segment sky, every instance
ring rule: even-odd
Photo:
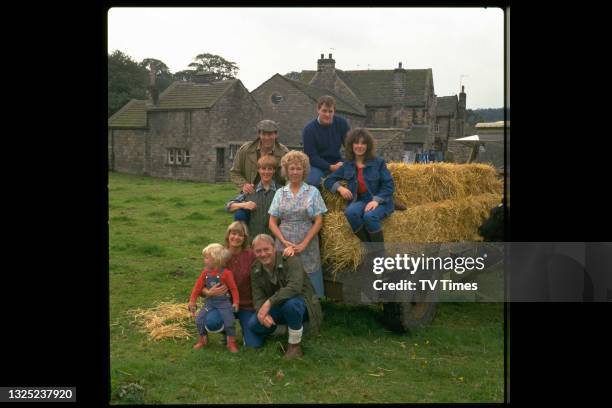
[[[439,96],[454,95],[460,93],[460,84],[464,85],[469,109],[503,107],[504,55],[504,13],[498,8],[387,8],[364,7],[344,8],[220,8],[113,8],[108,11],[108,53],[119,50],[138,62],[146,58],[154,58],[162,61],[174,72],[186,69],[196,55],[203,53],[217,54],[239,66],[238,77],[250,92],[277,73],[285,74],[291,71],[316,70],[319,55],[332,53],[337,68],[342,70],[395,69],[400,61],[405,69],[433,69],[434,93]]]

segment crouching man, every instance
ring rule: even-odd
[[[257,313],[250,318],[249,325],[250,329],[263,338],[273,333],[278,324],[288,325],[288,346],[284,357],[289,359],[302,356],[302,350],[300,344],[303,332],[303,323],[308,320],[309,333],[314,334],[318,333],[322,315],[320,304],[313,287],[303,267],[300,256],[285,257],[282,252],[275,251],[274,240],[269,234],[259,234],[252,240],[252,246],[257,259],[252,267],[251,280],[253,303]]]

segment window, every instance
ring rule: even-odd
[[[433,132],[435,133],[439,133],[439,122],[438,124],[437,122],[433,124]]]
[[[236,144],[230,144],[229,147],[229,159],[232,160],[233,160],[240,146]]]
[[[271,95],[271,99],[272,103],[277,104],[279,104],[283,99],[282,95],[279,95],[281,94],[275,92]]]
[[[167,165],[186,166],[190,166],[190,154],[189,150],[184,149],[172,148],[167,148]]]

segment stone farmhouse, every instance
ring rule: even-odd
[[[336,68],[332,53],[326,59],[322,53],[317,62],[317,70],[303,70],[293,79],[276,74],[257,88],[252,93],[267,118],[280,122],[281,134],[290,144],[301,143],[301,131],[305,123],[315,117],[317,97],[323,94],[330,94],[338,100],[337,112],[348,120],[352,127],[361,126],[377,130],[376,134],[393,132],[403,134],[403,152],[430,149],[446,151],[449,138],[462,137],[465,120],[466,95],[463,88],[459,95],[439,97],[435,95],[432,69],[405,69],[400,62],[397,68],[390,70],[341,70]]]
[[[175,81],[159,97],[148,101],[133,100],[108,119],[108,149],[109,169],[114,171],[148,175],[156,177],[212,182],[227,181],[235,152],[245,142],[257,137],[256,124],[263,116],[261,109],[240,80],[212,81],[210,74],[200,74],[191,82]]]
[[[257,137],[255,124],[262,119],[271,119],[279,122],[279,141],[293,149],[302,149],[301,131],[306,123],[316,117],[316,103],[319,97],[328,93],[337,99],[336,113],[346,118],[352,127],[368,127],[376,139],[378,153],[388,161],[414,161],[415,154],[431,149],[447,152],[449,140],[464,137],[466,96],[463,87],[459,95],[438,97],[434,91],[432,69],[405,69],[400,62],[397,68],[390,70],[337,70],[331,53],[326,59],[322,53],[315,71],[304,70],[292,78],[276,74],[249,93],[240,80],[213,81],[208,73],[197,73],[192,81],[176,81],[157,97],[153,77],[148,100],[133,100],[108,119],[108,164],[110,170],[159,177],[210,182],[227,181],[234,156],[241,144]]]

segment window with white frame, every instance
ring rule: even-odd
[[[167,164],[170,165],[182,166],[186,166],[190,165],[190,154],[189,150],[185,149],[173,148],[167,148]]]

